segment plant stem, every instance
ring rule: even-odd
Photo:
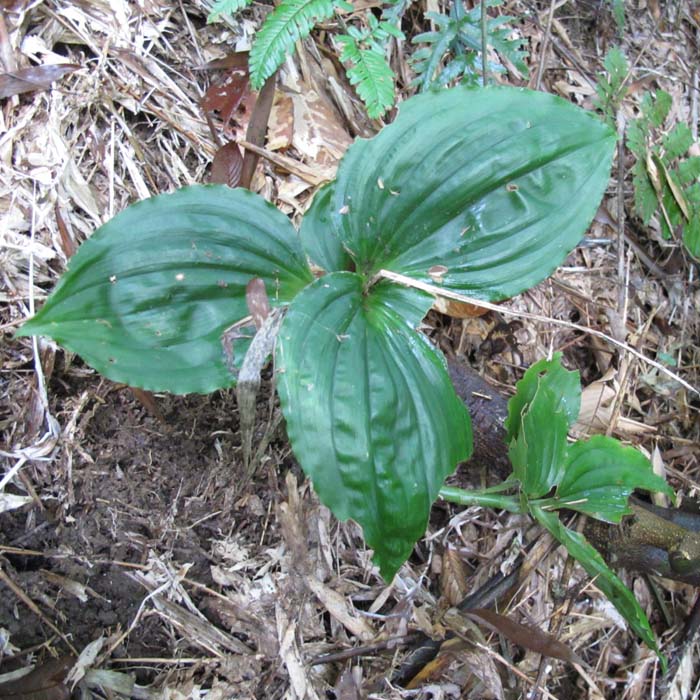
[[[511,496],[499,495],[482,491],[469,491],[455,487],[444,486],[439,492],[439,496],[447,501],[461,505],[470,506],[475,505],[504,510],[515,513],[522,512],[521,505],[517,497]]]
[[[487,40],[487,5],[486,0],[481,0],[481,26],[482,58],[483,84],[484,88],[488,83],[488,66],[487,51],[488,47]]]

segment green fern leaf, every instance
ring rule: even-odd
[[[700,157],[696,156],[692,156],[680,162],[678,166],[678,174],[679,180],[682,185],[687,185],[700,177]]]
[[[332,0],[284,0],[265,20],[251,48],[249,64],[252,87],[257,90],[261,88],[267,79],[276,71],[293,49],[295,42],[309,35],[315,24],[331,17],[337,3]]]
[[[415,52],[411,60],[412,67],[419,77],[413,83],[423,92],[429,89],[434,82],[435,74],[445,55],[450,51],[450,46],[457,36],[460,26],[459,21],[451,21],[445,16],[430,12],[425,15],[434,22],[439,31],[420,34],[413,38],[413,43],[427,43],[430,48],[426,47]]]
[[[214,22],[221,14],[233,14],[237,12],[251,4],[253,0],[217,0],[215,1],[207,18],[208,23]]]
[[[667,163],[685,154],[693,143],[693,138],[690,128],[684,123],[677,123],[665,136],[662,141],[664,152],[664,159]]]
[[[670,95],[662,90],[658,90],[653,93],[646,92],[643,96],[641,106],[642,115],[646,118],[652,127],[658,128],[663,125],[669,113],[672,103],[672,99]]]
[[[658,200],[657,195],[648,177],[643,161],[640,160],[635,163],[632,169],[634,190],[635,209],[645,225],[649,223],[658,206]]]
[[[366,48],[359,48],[351,36],[344,35],[337,37],[344,49],[340,57],[342,62],[350,62],[351,66],[347,71],[347,75],[350,82],[355,88],[359,96],[365,104],[370,118],[380,118],[394,104],[394,74],[386,59],[384,52],[372,47]]]
[[[639,159],[643,159],[646,157],[647,149],[648,125],[645,121],[643,124],[641,118],[630,122],[627,131],[627,146],[634,155]]]
[[[529,53],[523,49],[524,39],[511,39],[512,29],[508,24],[518,18],[504,15],[487,23],[489,36],[488,42],[501,56],[511,62],[523,77],[529,76],[529,70],[525,60]]]

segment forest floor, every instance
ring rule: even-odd
[[[247,95],[229,123],[201,108],[204,93],[227,72],[210,64],[248,46],[269,6],[257,3],[234,19],[207,24],[209,5],[201,0],[14,1],[0,9],[0,59],[7,74],[32,65],[73,65],[27,93],[5,93],[0,108],[0,319],[3,335],[0,358],[0,675],[81,654],[83,691],[101,697],[174,698],[517,698],[700,698],[697,643],[677,646],[697,593],[691,586],[628,572],[621,573],[653,623],[662,650],[673,661],[671,677],[663,678],[657,656],[639,642],[581,568],[565,569],[565,551],[549,546],[502,611],[545,630],[563,610],[558,636],[585,661],[585,671],[516,646],[485,629],[480,643],[449,644],[408,689],[395,679],[416,631],[444,638],[450,605],[509,567],[527,544],[543,538],[540,530],[519,516],[436,503],[426,535],[390,586],[380,578],[356,524],[338,523],[316,499],[280,429],[275,432],[253,480],[244,481],[235,391],[205,396],[144,395],[102,378],[75,356],[46,341],[14,337],[14,332],[51,291],[76,247],[115,214],[138,199],[208,180],[219,137],[243,138],[254,95]],[[569,321],[610,334],[663,364],[692,387],[700,386],[700,291],[697,266],[677,238],[664,240],[658,215],[645,226],[635,214],[630,155],[627,151],[585,240],[549,280],[506,304],[511,309]],[[459,321],[432,311],[427,320],[429,334],[442,349],[467,359],[494,387],[508,394],[530,364],[560,349],[569,368],[581,371],[587,426],[613,435],[645,451],[687,504],[699,497],[700,431],[698,395],[659,370],[585,332],[497,314]],[[529,54],[529,78],[508,69],[498,80],[552,92],[591,110],[607,51],[618,44],[632,67],[620,114],[628,123],[638,116],[643,93],[660,87],[673,97],[664,132],[680,121],[690,126],[697,150],[700,14],[696,3],[631,0],[620,32],[610,3],[507,0],[489,12],[509,15]],[[382,123],[368,118],[339,62],[332,20],[303,41],[282,70],[265,149],[250,186],[296,221],[354,138],[376,134]],[[441,0],[423,0],[409,6],[402,22],[407,39],[391,45],[399,100],[411,95],[410,38],[431,28],[425,11],[447,11]],[[259,437],[275,422],[269,374],[258,409]],[[45,672],[48,697],[66,697],[67,689]],[[617,227],[619,187],[625,204],[623,236]],[[380,3],[360,2],[357,18]]]

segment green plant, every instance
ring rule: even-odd
[[[478,85],[483,69],[482,63],[483,43],[481,23],[481,12],[483,8],[479,5],[467,12],[461,2],[456,2],[451,5],[448,15],[430,12],[425,15],[436,25],[436,30],[417,35],[412,39],[413,43],[427,45],[415,51],[411,59],[411,65],[417,76],[413,84],[423,91],[435,87],[442,87],[458,82],[472,86]],[[508,25],[514,18],[506,15],[486,21],[486,43],[514,65],[523,76],[529,75],[525,62],[528,53],[522,49],[524,40],[511,38],[512,30]],[[504,67],[500,63],[490,62],[488,66],[489,72],[505,72]],[[487,8],[502,5],[502,0],[485,0]]]
[[[394,103],[395,75],[386,59],[386,48],[389,40],[392,36],[399,39],[404,39],[402,32],[391,21],[379,20],[370,12],[366,12],[367,29],[360,29],[352,26],[348,28],[348,33],[336,37],[343,48],[340,58],[342,62],[351,64],[346,73],[350,83],[356,87],[357,93],[366,105],[368,114],[372,118],[380,118]]]
[[[637,159],[632,169],[635,195],[635,207],[644,224],[648,224],[654,214],[659,211],[661,232],[665,239],[673,238],[676,229],[681,229],[684,246],[695,259],[700,258],[700,156],[686,156],[693,142],[690,128],[684,123],[677,123],[664,131],[672,102],[669,94],[661,90],[643,94],[640,117],[630,123],[627,132],[627,146]]]
[[[476,87],[482,67],[481,53],[485,49],[481,25],[481,5],[467,12],[461,1],[453,3],[448,15],[430,12],[426,15],[436,26],[436,30],[415,36],[412,42],[429,45],[418,49],[410,59],[417,76],[413,83],[423,91],[431,87],[442,87],[458,82]],[[336,37],[342,48],[340,60],[348,65],[347,76],[366,106],[369,117],[376,118],[382,117],[395,102],[395,75],[386,57],[388,44],[391,38],[404,39],[399,27],[401,18],[410,0],[394,0],[386,3],[380,21],[369,11],[364,12],[364,27],[348,26],[345,33]],[[295,42],[307,36],[318,22],[328,19],[338,10],[353,10],[352,5],[343,0],[283,0],[267,17],[255,38],[250,53],[250,80],[254,89],[259,89],[293,51]],[[514,65],[524,77],[528,74],[522,40],[510,38],[512,31],[508,24],[515,18],[502,16],[486,21],[486,43]],[[216,0],[208,19],[213,21],[223,14],[235,12],[247,6],[253,0]],[[491,72],[504,72],[501,63],[490,62],[488,67]],[[502,5],[502,0],[485,0],[487,8]]]
[[[273,308],[286,309],[275,348],[275,367],[280,400],[292,448],[322,501],[340,518],[359,521],[383,576],[390,580],[424,532],[432,504],[446,476],[471,453],[470,417],[452,388],[442,356],[417,330],[433,299],[422,291],[389,282],[386,271],[490,301],[511,297],[545,279],[579,241],[596,210],[608,180],[616,134],[594,116],[552,95],[506,87],[475,89],[461,87],[414,97],[403,103],[397,119],[371,140],[358,139],[342,158],[336,179],[318,192],[297,233],[286,217],[256,194],[220,186],[195,186],[133,204],[99,229],[80,248],[45,305],[18,333],[49,335],[111,379],[150,390],[204,393],[233,385],[252,335],[246,292],[252,280],[263,280]],[[264,345],[254,340],[250,349],[259,353]]]
[[[617,112],[626,92],[625,83],[629,74],[629,67],[625,56],[619,47],[612,47],[608,52],[604,60],[605,73],[598,74],[598,81],[595,88],[597,96],[593,105],[603,113],[606,122],[615,129]]]
[[[624,0],[609,0],[618,35],[621,37],[624,31],[625,17],[625,13]]]
[[[381,22],[369,11],[364,12],[365,28],[349,26],[346,33],[337,37],[342,47],[341,61],[350,64],[347,70],[348,78],[365,104],[370,118],[380,118],[394,103],[395,75],[386,58],[387,45],[391,37],[404,38],[398,26],[406,1],[400,0],[388,5]],[[249,57],[250,79],[253,89],[259,89],[293,51],[295,42],[308,36],[316,24],[333,16],[337,9],[353,11],[352,5],[343,0],[283,0],[266,18],[254,40]],[[211,23],[221,15],[236,12],[250,4],[253,0],[216,0],[208,18]]]
[[[651,463],[640,452],[622,445],[615,439],[600,435],[567,445],[567,433],[579,414],[581,391],[578,372],[565,370],[559,352],[549,361],[543,360],[530,367],[517,386],[517,394],[509,401],[506,428],[513,473],[506,481],[483,492],[471,492],[452,487],[444,487],[439,494],[447,500],[466,505],[478,504],[531,515],[560,542],[595,580],[596,585],[615,606],[638,635],[652,648],[658,651],[647,617],[632,594],[581,534],[566,527],[555,512],[561,509],[577,511],[607,523],[619,523],[623,516],[632,513],[627,500],[634,489],[658,491],[673,497],[673,492],[661,477],[654,474]],[[503,495],[503,490],[518,490],[515,496]]]

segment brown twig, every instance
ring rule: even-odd
[[[540,90],[544,70],[547,60],[552,25],[556,2],[556,0],[550,0],[550,4],[545,31],[541,46],[540,59],[535,84],[535,90]]]
[[[254,106],[246,134],[246,142],[260,148],[264,145],[277,79],[277,71],[268,78],[259,94]],[[254,172],[260,155],[252,149],[247,148],[244,157],[239,184],[242,187],[249,189],[251,184]]]

